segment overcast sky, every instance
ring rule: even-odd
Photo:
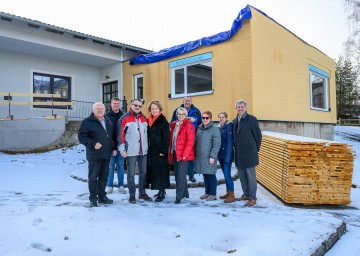
[[[343,45],[349,33],[347,22],[342,0],[244,0],[182,0],[178,1],[168,0],[66,0],[57,1],[44,0],[0,0],[0,11],[50,24],[83,33],[147,49],[156,51],[231,29],[232,21],[237,17],[240,10],[249,4],[261,10],[301,38],[334,59],[337,59],[344,49]]]

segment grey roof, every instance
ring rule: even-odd
[[[55,33],[62,34],[66,33],[71,34],[76,38],[84,40],[91,40],[95,43],[100,44],[108,44],[113,47],[132,51],[142,53],[149,53],[153,51],[142,48],[110,40],[90,35],[71,30],[56,26],[48,24],[35,20],[29,19],[22,17],[2,12],[0,12],[0,20],[10,21],[15,20],[26,23],[31,27],[36,28],[42,28],[46,31]]]

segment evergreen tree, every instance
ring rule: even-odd
[[[360,113],[359,100],[360,100],[359,93],[359,89],[357,86],[357,73],[352,63],[349,59],[346,59],[341,55],[336,64],[336,69],[335,73],[336,85],[337,109],[337,118],[354,118],[359,117]]]

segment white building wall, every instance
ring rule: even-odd
[[[72,100],[91,101],[89,102],[101,101],[102,90],[100,81],[102,80],[100,68],[43,58],[0,50],[0,92],[15,92],[32,93],[32,76],[33,72],[38,72],[61,75],[71,77],[71,86]],[[47,115],[51,115],[51,109],[41,109],[30,106],[11,106],[11,114],[17,117],[34,117]],[[4,117],[8,116],[8,107],[0,104],[0,117]],[[32,101],[31,97],[14,97],[12,101]],[[65,115],[65,110],[56,110],[54,112],[59,115]]]

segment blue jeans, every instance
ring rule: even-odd
[[[203,174],[204,181],[205,187],[205,194],[213,195],[216,196],[217,183],[217,179],[215,174]]]
[[[219,162],[223,172],[225,180],[227,190],[230,192],[234,192],[234,183],[231,174],[231,163],[226,163],[222,160],[219,159]]]
[[[109,168],[109,172],[107,184],[108,187],[113,187],[114,174],[115,164],[116,162],[117,169],[118,185],[119,187],[124,185],[124,159],[121,155],[119,151],[117,149],[117,155],[115,156],[112,155],[110,159]]]
[[[194,177],[194,173],[195,161],[188,161],[189,163],[188,172],[188,176],[189,178]]]

